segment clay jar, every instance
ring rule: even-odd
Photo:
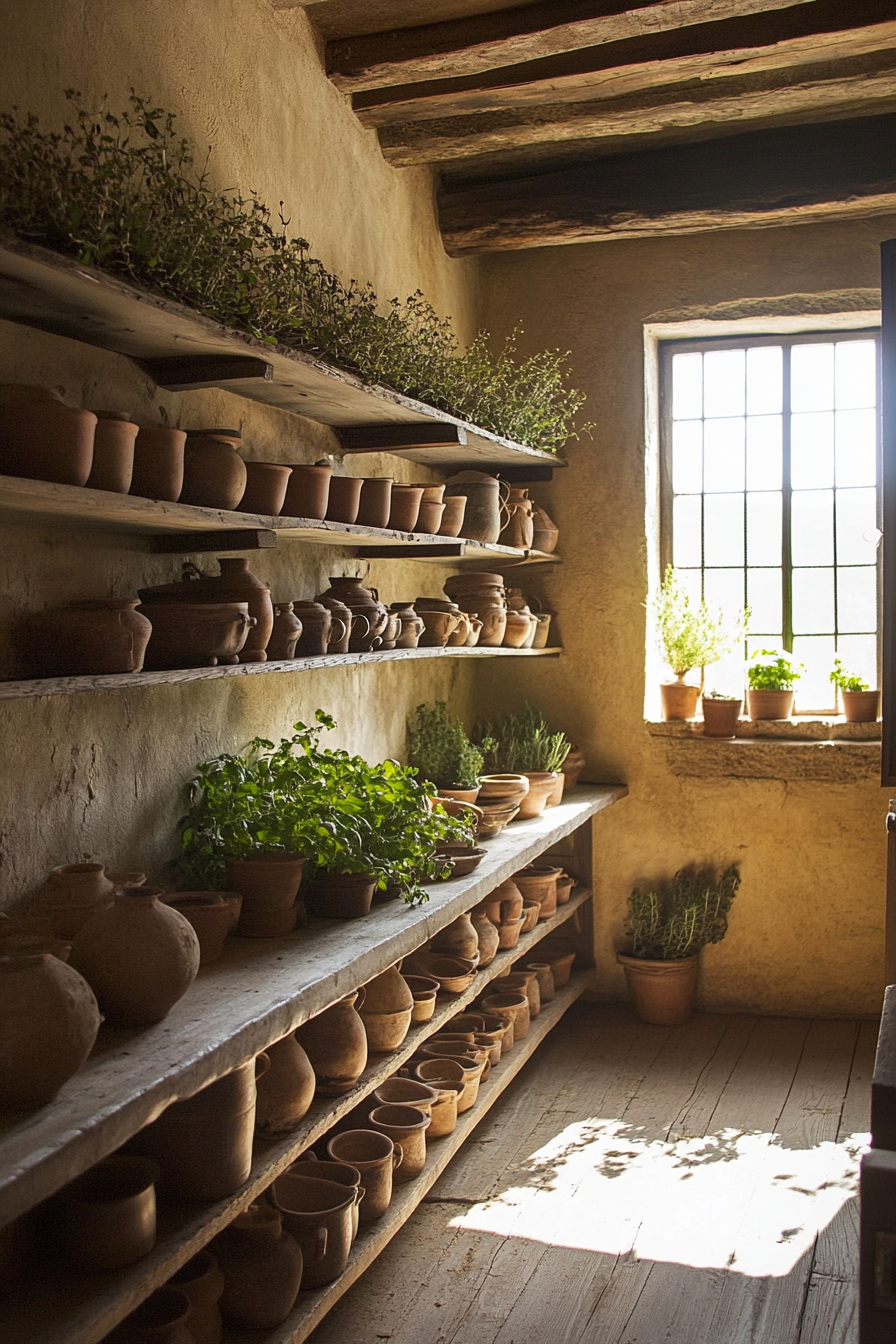
[[[286,1229],[299,1245],[303,1258],[302,1288],[307,1289],[323,1286],[337,1278],[344,1270],[351,1248],[353,1223],[352,1212],[360,1197],[359,1189],[350,1189],[331,1181],[296,1175],[286,1171],[272,1183],[271,1192],[275,1205],[282,1215]]]
[[[249,560],[243,557],[219,557],[220,575],[216,578],[207,578],[204,582],[212,600],[222,602],[236,602],[245,601],[248,605],[249,615],[256,619],[257,624],[249,630],[248,638],[239,655],[240,663],[265,662],[268,656],[265,651],[272,631],[274,615],[269,588],[249,570]]]
[[[413,1007],[413,995],[396,967],[392,967],[365,986],[365,998],[359,1009],[366,1033],[369,1051],[373,1053],[386,1053],[398,1048],[405,1039],[411,1023]]]
[[[319,595],[318,600],[328,605],[333,601],[346,604],[353,618],[348,647],[352,652],[363,652],[377,646],[388,620],[389,610],[380,600],[376,589],[366,587],[359,576],[331,576],[329,589]],[[367,628],[363,628],[353,619],[360,615],[365,618]]]
[[[393,482],[392,478],[372,478],[364,480],[361,487],[359,505],[356,521],[359,525],[378,528],[386,528],[389,522]]]
[[[282,1214],[266,1203],[254,1203],[238,1216],[213,1242],[214,1254],[224,1275],[224,1290],[220,1300],[220,1310],[229,1324],[249,1329],[270,1330],[281,1324],[291,1312],[297,1298],[302,1278],[303,1260],[301,1251],[295,1240],[282,1230]]]
[[[247,477],[246,465],[236,450],[241,438],[240,431],[229,429],[210,429],[188,432],[185,448],[183,481],[180,497],[182,503],[229,510],[235,509],[245,490]]]
[[[469,912],[465,912],[433,937],[430,944],[432,951],[471,960],[476,959],[479,949],[479,940]]]
[[[255,617],[250,616],[247,602],[197,603],[153,601],[145,607],[153,629],[143,660],[146,670],[156,670],[238,664],[250,631],[257,623]]]
[[[335,476],[330,477],[326,519],[347,524],[353,524],[357,521],[363,478]]]
[[[31,1109],[49,1103],[64,1083],[80,1069],[93,1047],[102,1018],[92,989],[81,975],[56,957],[47,953],[14,957],[0,956],[0,1109]]]
[[[401,1165],[393,1179],[398,1184],[406,1183],[416,1178],[424,1168],[426,1157],[426,1131],[431,1123],[431,1116],[412,1106],[391,1104],[377,1107],[370,1112],[368,1124],[372,1129],[385,1135],[401,1147],[403,1157]]]
[[[144,614],[137,611],[138,599],[110,599],[75,602],[63,608],[42,612],[31,618],[27,625],[28,650],[37,674],[46,676],[115,674],[141,671],[145,652],[152,630],[151,624]]]
[[[528,550],[532,548],[534,531],[533,503],[528,497],[528,489],[519,487],[511,487],[506,504],[508,515],[499,537],[501,544],[519,549]]]
[[[52,870],[47,880],[35,895],[29,911],[35,924],[57,937],[65,939],[73,938],[90,916],[109,905],[116,887],[106,874],[102,864],[83,863],[58,866]]]
[[[222,1321],[219,1303],[225,1284],[224,1276],[214,1255],[209,1250],[201,1250],[176,1272],[169,1281],[169,1285],[183,1292],[190,1302],[190,1313],[187,1323],[187,1327],[196,1344],[222,1344]]]
[[[282,513],[292,467],[285,464],[253,461],[247,461],[245,465],[246,469],[246,485],[237,507],[240,512],[279,517]]]
[[[521,801],[518,816],[520,820],[536,818],[541,815],[548,803],[549,796],[556,785],[556,776],[554,772],[532,772],[526,771],[526,775],[529,780],[530,787],[528,792]]]
[[[396,647],[403,648],[417,648],[420,636],[424,629],[424,622],[417,614],[413,604],[405,602],[391,604],[391,610],[399,619],[400,628],[396,640]]]
[[[485,775],[480,777],[480,798],[483,803],[492,800],[506,802],[520,802],[529,791],[529,778],[523,774],[505,773],[501,774]]]
[[[356,990],[300,1027],[296,1033],[296,1037],[305,1050],[315,1072],[317,1094],[324,1096],[339,1096],[352,1089],[366,1066],[368,1053],[367,1038],[363,1022],[355,1008],[358,995]]]
[[[319,602],[302,600],[293,602],[293,608],[302,623],[302,632],[295,647],[295,656],[302,657],[323,655],[330,649],[331,642],[337,644],[344,639],[347,645],[348,632],[345,622],[334,616],[326,606]]]
[[[68,485],[85,486],[92,468],[94,436],[98,417],[90,411],[71,408],[52,400],[16,406],[0,406],[0,472],[7,475],[49,481]]]
[[[419,639],[419,647],[445,647],[450,636],[456,629],[460,621],[460,616],[451,612],[427,609],[418,612],[425,628]]]
[[[129,421],[125,414],[111,411],[97,411],[98,422],[95,430],[91,471],[86,484],[88,488],[104,490],[115,493],[127,494],[130,488],[133,473],[135,442],[139,426]]]
[[[140,428],[135,441],[133,471],[129,494],[169,502],[176,502],[180,497],[184,476],[184,455],[187,435],[184,431],[160,427]]]
[[[392,490],[391,505],[388,526],[393,529],[412,533],[417,528],[417,521],[423,496],[423,486],[400,484],[394,484]]]
[[[533,639],[537,623],[534,617],[528,612],[509,610],[506,612],[505,631],[503,641],[504,647],[522,648]]]
[[[513,881],[522,894],[525,901],[537,901],[544,911],[554,914],[557,902],[556,897],[558,880],[562,874],[562,868],[546,864],[532,864],[514,875]]]
[[[106,1338],[109,1344],[197,1344],[186,1325],[191,1312],[190,1302],[185,1293],[176,1288],[166,1286],[155,1291]]]
[[[256,1126],[258,1132],[266,1136],[277,1137],[287,1134],[298,1125],[309,1109],[314,1097],[316,1080],[308,1055],[292,1033],[265,1049],[271,1066],[257,1079]]]
[[[156,1214],[155,1183],[161,1174],[158,1165],[150,1159],[134,1156],[116,1155],[105,1159],[64,1188],[51,1202],[47,1211],[54,1238],[70,1264],[82,1270],[113,1270],[135,1263],[149,1253],[156,1241]]]
[[[575,788],[586,765],[585,753],[577,747],[573,746],[570,750],[561,768],[565,781],[565,791]]]
[[[533,1019],[539,1015],[541,1004],[539,987],[535,971],[525,970],[506,975],[495,980],[492,987],[497,994],[518,992],[526,995],[529,1005],[530,1018]]]
[[[495,899],[500,901],[500,922],[504,923],[520,918],[524,902],[524,896],[514,879],[505,879],[494,891],[489,899]]]
[[[295,655],[295,649],[302,632],[302,622],[295,616],[293,602],[274,603],[274,618],[271,636],[266,651],[268,661],[291,660]]]
[[[416,531],[423,533],[438,534],[445,509],[443,499],[445,488],[445,484],[424,484],[423,492],[415,527]]]
[[[476,933],[479,953],[479,968],[481,969],[493,962],[498,950],[500,936],[497,928],[485,912],[472,912],[471,917],[472,924]]]
[[[482,1006],[487,1012],[510,1020],[513,1024],[514,1042],[524,1038],[528,1033],[530,1025],[530,1016],[529,1001],[527,995],[519,993],[495,993],[483,997]]]
[[[497,542],[501,531],[502,512],[506,513],[502,498],[502,486],[498,479],[482,472],[467,470],[448,478],[445,491],[446,497],[465,495],[467,501],[460,535],[472,540],[490,544]]]
[[[327,511],[332,467],[323,463],[312,465],[294,463],[287,485],[286,495],[281,511],[281,516],[306,518],[315,521],[323,520]]]
[[[548,962],[537,962],[528,964],[526,969],[535,973],[538,985],[541,1004],[549,1002],[555,997],[555,990],[552,969]]]
[[[88,981],[107,1020],[117,1026],[146,1026],[162,1020],[191,985],[199,969],[200,947],[195,931],[181,914],[160,902],[161,888],[142,887],[119,890],[111,906],[92,915],[78,932],[72,945],[71,964]]]
[[[327,1152],[334,1161],[348,1163],[359,1171],[364,1194],[359,1205],[359,1221],[362,1226],[377,1220],[385,1214],[391,1201],[393,1184],[393,1172],[402,1162],[403,1152],[387,1135],[364,1129],[343,1131],[328,1140]]]
[[[479,647],[499,647],[503,645],[507,626],[507,611],[499,608],[490,608],[486,610],[479,610],[477,614],[482,622],[482,628],[479,638]]]
[[[173,893],[164,897],[164,904],[179,912],[193,927],[199,942],[201,966],[218,960],[223,953],[226,937],[236,927],[243,898],[236,892],[197,891]]]

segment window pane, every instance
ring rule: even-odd
[[[673,444],[672,467],[673,489],[676,494],[699,493],[703,487],[702,462],[702,421],[676,421],[673,426]]]
[[[791,541],[792,561],[794,565],[831,565],[834,559],[833,536],[833,490],[818,491],[794,491],[792,497],[792,537]]]
[[[746,424],[747,486],[750,490],[776,490],[782,487],[782,416],[748,417]]]
[[[780,565],[782,560],[782,496],[780,492],[747,493],[747,563],[758,566]]]
[[[733,624],[744,607],[744,571],[740,569],[708,569],[704,570],[704,596],[707,603],[713,610],[720,608],[727,623]]]
[[[747,369],[747,398],[746,409],[748,415],[761,415],[780,412],[782,408],[782,381],[783,363],[781,347],[757,347],[747,351],[746,361]]]
[[[791,421],[791,481],[794,489],[828,488],[834,485],[834,416],[831,412],[794,415]]]
[[[744,497],[740,495],[720,495],[704,496],[704,563],[708,566],[735,566],[744,564]]]
[[[702,565],[701,528],[701,495],[675,497],[673,504],[673,564],[676,569]]]
[[[835,655],[835,642],[833,636],[816,637],[795,637],[793,643],[793,654],[796,661],[804,664],[805,669],[795,687],[795,707],[798,712],[834,713],[836,708],[835,691],[829,680],[829,675]]]
[[[792,621],[794,633],[808,634],[834,632],[835,627],[834,588],[834,568],[815,569],[794,569],[792,576]]]
[[[703,571],[699,568],[693,569],[676,570],[676,578],[680,588],[685,595],[690,598],[692,604],[699,605],[702,600]]]
[[[877,635],[840,635],[837,641],[837,654],[848,672],[861,678],[866,682],[870,689],[876,689],[878,685],[877,656]]]
[[[702,397],[702,377],[703,357],[701,353],[674,355],[672,359],[673,419],[691,419],[700,418],[703,412]]]
[[[754,653],[762,651],[782,651],[782,635],[781,630],[773,633],[766,633],[758,632],[747,637],[747,665],[748,667]]]
[[[793,346],[791,352],[791,408],[793,412],[829,410],[833,408],[834,345],[827,342]]]
[[[705,684],[707,691],[716,691],[739,698],[744,696],[745,673],[744,668],[744,650],[742,644],[724,658],[706,667],[705,674]]]
[[[837,490],[837,556],[839,564],[876,564],[879,535],[877,531],[876,504],[876,491],[872,489]]]
[[[838,604],[838,629],[843,632],[868,632],[877,630],[877,571],[873,566],[839,568],[837,576]]]
[[[876,412],[872,410],[837,411],[835,419],[836,453],[836,483],[840,486],[876,486],[876,470]]]
[[[727,492],[744,490],[744,418],[706,421],[704,428],[704,490],[708,492]]]
[[[835,399],[837,409],[867,407],[873,408],[876,404],[876,344],[873,340],[838,342],[836,346],[835,363]]]
[[[750,610],[750,630],[759,634],[766,631],[782,631],[782,574],[780,569],[748,569],[747,574],[747,599]],[[780,641],[780,633],[775,638]]]
[[[704,355],[704,417],[742,416],[745,410],[745,350],[715,350]]]

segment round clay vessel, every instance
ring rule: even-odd
[[[213,1242],[214,1254],[224,1275],[224,1289],[220,1302],[221,1312],[229,1324],[247,1329],[270,1330],[281,1324],[293,1309],[301,1285],[303,1264],[301,1250],[293,1238],[282,1230],[282,1215],[267,1203],[254,1203],[238,1216]]]
[[[565,987],[569,981],[573,964],[575,959],[575,953],[559,955],[544,958],[551,967],[555,990]]]
[[[572,746],[561,768],[566,780],[565,788],[567,792],[576,786],[581,775],[585,768],[586,762],[585,754],[579,748]]]
[[[351,1209],[352,1221],[352,1241],[356,1237],[360,1221],[359,1212],[359,1202],[365,1193],[359,1169],[345,1162],[318,1160],[312,1149],[306,1157],[291,1164],[287,1169],[287,1173],[332,1182],[352,1190],[356,1196],[356,1202]]]
[[[113,1270],[134,1263],[149,1253],[156,1241],[156,1214],[155,1183],[161,1174],[158,1165],[150,1159],[134,1156],[114,1155],[103,1160],[63,1189],[50,1202],[47,1212],[54,1238],[68,1261],[75,1267],[84,1270]]]
[[[532,549],[534,532],[533,503],[528,497],[528,490],[524,487],[511,487],[506,505],[508,516],[499,536],[500,544],[520,549],[527,550]]]
[[[69,485],[84,486],[88,480],[92,466],[94,437],[98,417],[91,412],[68,407],[55,400],[21,406],[0,406],[0,472],[7,475],[49,481]]]
[[[190,1301],[184,1292],[177,1288],[166,1286],[156,1290],[110,1334],[105,1337],[108,1344],[197,1344],[193,1336],[186,1327],[191,1311]]]
[[[527,963],[527,970],[535,972],[539,990],[541,1004],[551,1001],[555,996],[555,990],[552,969],[549,963],[545,962]]]
[[[49,1103],[64,1083],[80,1070],[94,1045],[101,1019],[94,993],[83,977],[64,962],[47,953],[12,957],[0,956],[0,1109],[32,1109]]]
[[[623,966],[628,990],[638,1017],[643,1021],[659,1025],[679,1025],[689,1021],[692,1013],[699,956],[667,961],[658,961],[633,957],[619,952],[616,959]]]
[[[521,915],[518,919],[505,921],[499,926],[499,949],[506,950],[515,947],[523,930],[525,917]]]
[[[139,426],[114,413],[96,412],[98,419],[95,431],[91,471],[86,484],[88,488],[127,494],[130,488],[133,472],[135,443]]]
[[[563,798],[565,783],[565,777],[562,771],[556,772],[556,778],[553,786],[548,795],[546,806],[551,807],[560,805]]]
[[[63,608],[47,610],[32,617],[27,624],[28,647],[36,674],[46,676],[115,674],[136,672],[142,670],[145,652],[152,630],[151,624],[144,614],[135,610],[138,605],[137,599],[110,599],[78,601]]]
[[[376,589],[366,587],[362,577],[346,575],[342,576],[331,576],[329,589],[319,595],[318,600],[329,606],[335,603],[345,604],[355,619],[362,615],[367,623],[359,625],[353,622],[348,648],[354,652],[364,652],[376,647],[389,618],[389,610],[380,600]]]
[[[463,525],[466,507],[466,495],[457,495],[443,500],[443,513],[438,535],[456,537],[460,534]]]
[[[256,1129],[265,1136],[277,1137],[287,1134],[297,1126],[309,1109],[315,1094],[316,1078],[307,1054],[292,1033],[264,1050],[270,1061],[270,1067],[256,1082]]]
[[[223,953],[226,937],[236,927],[243,898],[236,892],[197,891],[172,893],[164,896],[164,904],[179,912],[192,926],[199,942],[200,956],[200,966],[216,961]]]
[[[543,772],[525,772],[530,784],[529,791],[521,801],[518,816],[519,820],[531,819],[540,816],[546,808],[549,795],[556,785],[556,777],[554,772],[541,771]]]
[[[327,1152],[333,1160],[349,1164],[359,1171],[364,1194],[359,1205],[359,1221],[362,1226],[371,1223],[384,1215],[391,1203],[394,1170],[401,1165],[403,1155],[401,1150],[387,1135],[368,1129],[343,1131],[330,1138],[327,1143]]]
[[[295,1035],[308,1055],[316,1077],[316,1093],[323,1096],[339,1096],[350,1090],[357,1081],[367,1064],[368,1046],[363,1022],[354,1006],[358,998],[358,991],[353,991],[324,1012],[299,1027]]]
[[[564,904],[568,902],[576,883],[577,879],[563,872],[557,880],[557,901],[558,905]]]
[[[480,605],[475,609],[482,623],[482,628],[479,638],[479,647],[498,647],[503,645],[507,622],[507,610],[499,608],[485,608]]]
[[[555,613],[545,611],[532,613],[536,623],[530,647],[537,648],[544,648],[548,647],[551,622]]]
[[[146,603],[145,597],[143,608],[153,628],[144,657],[144,667],[148,670],[159,670],[238,663],[256,619],[249,615],[247,602],[200,603],[190,604],[178,601]]]
[[[430,1021],[434,1013],[436,998],[439,987],[439,982],[427,976],[408,974],[404,978],[413,996],[413,1004],[411,1020],[413,1024]]]
[[[475,959],[479,951],[479,940],[469,912],[465,912],[433,937],[430,944],[432,951],[471,960]]]
[[[239,893],[243,898],[241,914],[281,911],[289,909],[295,904],[301,882],[306,859],[283,851],[259,852],[250,859],[225,859],[228,882],[232,890]]]
[[[349,1256],[352,1241],[353,1211],[361,1196],[358,1189],[349,1189],[335,1182],[296,1175],[287,1171],[275,1179],[270,1189],[275,1206],[282,1214],[286,1228],[299,1245],[303,1256],[302,1287],[306,1289],[322,1286],[333,1281],[343,1272]]]
[[[389,1137],[395,1144],[400,1145],[403,1156],[401,1165],[393,1176],[393,1180],[399,1184],[407,1183],[419,1175],[425,1165],[426,1155],[426,1132],[431,1123],[431,1116],[414,1106],[392,1104],[375,1107],[370,1113],[368,1121],[370,1128]]]
[[[494,981],[492,987],[496,993],[510,993],[519,992],[525,994],[529,1002],[530,1019],[538,1016],[541,1008],[540,991],[536,973],[529,969],[521,971],[515,971]]]
[[[443,647],[447,644],[449,637],[456,629],[460,620],[460,616],[447,612],[432,610],[417,611],[423,623],[424,629],[419,639],[419,647]]]
[[[184,431],[160,427],[140,428],[135,441],[133,472],[129,494],[169,502],[175,502],[179,499],[183,485],[185,445],[187,436]]]
[[[292,473],[292,467],[285,464],[253,461],[246,461],[245,466],[247,475],[245,489],[237,506],[238,511],[248,513],[277,517],[282,515],[289,479]]]
[[[409,1007],[405,1010],[393,1013],[380,1013],[366,1014],[362,1007],[361,1014],[367,1036],[369,1052],[375,1054],[389,1053],[399,1048],[403,1042],[411,1025],[413,1008]]]
[[[497,953],[499,945],[499,931],[485,912],[471,912],[472,923],[477,936],[479,955],[479,969],[491,964]]]
[[[250,616],[254,616],[257,623],[250,631],[245,644],[240,652],[240,662],[266,662],[267,655],[265,651],[272,631],[274,614],[269,588],[249,571],[249,560],[243,557],[219,557],[220,576],[206,581],[214,595],[211,600],[224,602],[247,601]]]
[[[527,995],[518,993],[503,994],[497,993],[483,996],[482,1005],[488,1013],[510,1018],[513,1023],[515,1042],[528,1035],[530,1020],[529,1001]]]
[[[514,875],[513,881],[522,894],[525,901],[537,901],[540,906],[550,905],[552,914],[556,907],[556,890],[558,880],[562,873],[562,868],[548,864],[532,864]]]
[[[333,475],[330,479],[326,519],[351,525],[356,522],[360,503],[360,496],[363,483],[363,478]]]
[[[504,800],[520,801],[529,791],[529,778],[523,774],[502,773],[480,776],[480,796],[483,803],[492,798]]]
[[[724,699],[706,696],[702,697],[703,731],[705,736],[734,739],[743,707],[743,699]]]
[[[293,610],[301,621],[302,631],[294,651],[296,657],[318,656],[327,652],[333,639],[337,642],[345,637],[347,643],[348,632],[344,622],[338,619],[321,603],[307,600],[293,601]]]
[[[864,722],[875,722],[879,716],[880,702],[880,694],[879,690],[855,691],[840,690],[840,695],[843,707],[844,718],[847,723]]]
[[[757,690],[749,689],[747,693],[749,716],[752,720],[778,720],[789,719],[793,714],[794,692],[785,690]],[[692,718],[696,710],[696,697],[693,708],[687,715],[682,714],[674,716]],[[665,712],[664,717],[668,719],[673,716]],[[666,687],[661,687],[665,698]],[[696,692],[697,688],[688,688]]]
[[[664,683],[660,686],[663,719],[667,721],[692,719],[696,716],[697,702],[700,693],[698,687],[688,685],[680,681]],[[789,717],[789,715],[776,715],[773,717]]]
[[[90,863],[61,865],[52,870],[46,881],[28,903],[29,924],[61,939],[72,939],[89,917],[110,904],[115,890],[115,885],[106,874],[102,864]]]
[[[445,484],[432,485],[428,484],[424,486],[414,531],[436,535],[439,531],[445,510],[443,499]]]
[[[115,1026],[146,1026],[162,1020],[192,984],[199,969],[200,947],[195,931],[183,916],[160,901],[161,888],[140,887],[120,890],[111,906],[92,915],[76,935],[72,945],[71,964],[88,981],[107,1020]]]
[[[235,509],[245,491],[247,477],[246,464],[236,450],[240,440],[239,430],[205,430],[188,432],[185,448],[183,481],[180,497],[182,503],[228,510]]]
[[[423,495],[423,486],[394,484],[392,490],[391,505],[388,526],[392,529],[408,532],[415,531]]]
[[[467,500],[464,518],[460,534],[469,539],[491,544],[497,542],[500,534],[504,510],[501,495],[501,484],[498,479],[478,471],[467,470],[450,477],[446,486],[446,497],[465,495]]]
[[[400,972],[400,962],[385,971],[365,985],[364,1001],[360,1009],[362,1018],[371,1013],[392,1013],[404,1011],[411,1007],[413,1003],[412,992]]]
[[[332,468],[325,464],[310,465],[294,463],[287,485],[286,495],[281,511],[282,516],[306,518],[318,522],[326,516]]]
[[[417,614],[412,603],[393,603],[391,610],[399,617],[400,631],[396,638],[396,647],[407,648],[416,648],[424,628],[424,622]]]
[[[303,626],[301,621],[294,613],[293,602],[275,603],[274,610],[274,619],[271,637],[267,645],[266,654],[269,661],[291,660],[295,655],[296,646],[302,633]]]
[[[534,618],[531,614],[512,610],[508,610],[505,614],[505,631],[503,641],[504,647],[523,648],[534,636],[536,623]]]
[[[356,521],[360,525],[378,528],[387,528],[389,521],[393,483],[392,478],[370,478],[364,480],[360,492],[359,506]]]
[[[288,909],[272,911],[268,910],[258,911],[244,908],[241,914],[237,934],[242,937],[272,939],[285,937],[293,932],[302,902],[298,901]]]
[[[500,922],[505,922],[517,919],[521,915],[524,901],[523,894],[514,879],[505,879],[494,891],[489,899],[500,901]]]
[[[222,1320],[219,1303],[225,1284],[225,1279],[214,1255],[205,1248],[196,1254],[171,1277],[169,1285],[177,1288],[185,1294],[189,1300],[191,1309],[187,1327],[196,1344],[222,1344]]]
[[[533,901],[531,902],[524,902],[523,911],[523,920],[521,933],[527,933],[532,931],[536,926],[538,922],[541,907],[539,902]]]

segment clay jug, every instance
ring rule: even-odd
[[[58,938],[72,939],[91,915],[107,907],[111,902],[116,887],[106,875],[102,864],[86,863],[63,865],[52,870],[47,880],[28,904],[28,921]]]
[[[446,497],[464,495],[467,501],[460,535],[472,540],[490,544],[498,541],[502,525],[502,516],[507,517],[502,491],[505,499],[507,488],[498,479],[483,472],[468,470],[459,473],[449,478],[445,491]]]
[[[339,1096],[350,1090],[361,1075],[367,1063],[367,1038],[362,1019],[354,1007],[359,993],[354,991],[322,1013],[299,1027],[295,1035],[307,1053],[317,1080],[316,1093],[323,1096]]]
[[[388,619],[388,609],[380,600],[376,589],[365,587],[362,578],[354,576],[330,576],[330,588],[316,599],[328,606],[332,600],[344,603],[354,616],[363,615],[367,622],[367,630],[362,630],[353,623],[348,648],[354,652],[367,651],[377,646]]]
[[[528,490],[520,487],[511,487],[506,505],[508,516],[499,536],[500,544],[510,546],[519,549],[528,550],[532,548],[534,531],[533,503],[528,497]]]
[[[395,648],[398,637],[401,631],[401,620],[399,616],[396,612],[390,611],[388,616],[387,621],[382,633],[380,647],[384,650],[390,650]]]
[[[135,443],[134,464],[130,490],[131,495],[169,502],[175,502],[179,499],[183,483],[186,432],[162,427],[140,428]]]
[[[297,1298],[302,1278],[303,1263],[301,1250],[293,1238],[283,1231],[281,1214],[267,1203],[254,1203],[238,1216],[213,1242],[214,1253],[226,1281],[219,1306],[228,1324],[249,1329],[270,1330],[281,1324],[291,1312]]]
[[[416,648],[421,634],[424,628],[424,622],[417,614],[412,603],[403,602],[391,604],[391,610],[399,617],[400,625],[399,633],[396,639],[396,647],[403,648]]]
[[[526,995],[529,1005],[530,1018],[533,1019],[539,1015],[541,1004],[539,986],[535,971],[525,970],[515,972],[495,980],[492,987],[496,993],[503,994],[518,992]]]
[[[99,675],[137,672],[141,670],[152,627],[145,614],[137,611],[138,599],[108,599],[78,601],[63,608],[47,610],[28,620],[26,637],[33,670],[38,676]]]
[[[160,902],[161,888],[141,887],[120,889],[112,905],[90,916],[74,939],[70,963],[90,984],[107,1019],[116,1026],[146,1026],[162,1020],[192,984],[199,969],[200,949],[195,930],[181,914]]]
[[[506,613],[505,628],[503,643],[504,647],[521,648],[534,637],[536,623],[533,617],[527,612],[509,609]]]
[[[68,407],[54,400],[25,405],[0,407],[0,472],[9,475],[84,487],[91,473],[97,416],[91,412]]]
[[[247,478],[246,465],[236,450],[241,438],[239,430],[223,429],[188,431],[185,449],[183,482],[180,497],[182,503],[229,510],[235,509],[245,490]]]
[[[289,480],[292,472],[291,466],[285,464],[256,461],[249,461],[245,463],[247,473],[246,488],[236,508],[241,512],[276,517],[281,516]]]
[[[49,1103],[62,1085],[80,1069],[92,1049],[102,1020],[93,991],[83,977],[67,964],[48,953],[15,957],[0,956],[0,1109],[29,1109]]]
[[[485,911],[471,913],[472,923],[477,936],[479,955],[479,968],[482,969],[493,961],[499,946],[500,936],[497,928]]]
[[[358,1169],[344,1162],[326,1161],[318,1161],[312,1150],[304,1158],[291,1164],[287,1169],[288,1173],[332,1182],[353,1190],[358,1198],[352,1209],[352,1241],[357,1235],[359,1224],[359,1202],[365,1192]]]
[[[302,600],[293,602],[293,607],[302,623],[302,633],[295,647],[295,657],[319,656],[329,651],[336,652],[336,648],[329,649],[332,643],[337,643],[343,639],[347,642],[348,632],[344,621],[332,615],[328,608],[319,602]]]
[[[482,628],[479,638],[479,647],[498,647],[503,645],[507,622],[507,611],[502,608],[493,607],[485,609],[479,607],[477,613],[482,622]]]
[[[184,1292],[174,1287],[166,1286],[156,1290],[106,1338],[105,1344],[195,1344],[194,1338],[186,1326],[191,1310],[190,1301]]]
[[[524,895],[513,879],[506,879],[493,891],[491,899],[500,899],[501,922],[505,923],[517,919],[522,914]]]
[[[314,465],[292,464],[292,472],[288,481],[285,499],[281,511],[282,516],[306,518],[313,521],[323,521],[327,511],[332,468],[324,463]]]
[[[537,504],[533,504],[533,516],[534,532],[532,545],[534,549],[544,553],[552,553],[557,547],[559,536],[559,530],[542,507]]]
[[[402,1184],[414,1179],[423,1169],[426,1159],[426,1131],[431,1123],[431,1116],[413,1106],[392,1104],[375,1107],[370,1113],[368,1123],[372,1129],[387,1136],[400,1147],[403,1155],[401,1166],[393,1176],[394,1183]]]
[[[518,1041],[527,1035],[530,1027],[530,1013],[528,995],[521,993],[514,992],[510,993],[490,993],[482,998],[482,1006],[488,1013],[512,1021],[514,1041]]]
[[[190,1314],[187,1321],[187,1328],[196,1344],[221,1344],[223,1330],[219,1301],[225,1286],[224,1276],[214,1255],[205,1249],[198,1252],[168,1280],[169,1285],[184,1293],[190,1303]]]
[[[364,480],[361,488],[359,508],[356,520],[357,524],[377,528],[387,528],[389,520],[393,482],[392,478],[372,478]]]
[[[366,1129],[344,1131],[333,1136],[327,1143],[327,1153],[336,1161],[350,1164],[359,1171],[364,1194],[359,1205],[359,1223],[365,1225],[383,1216],[391,1203],[394,1170],[402,1163],[402,1151],[385,1135]]]
[[[269,587],[249,571],[249,560],[243,557],[219,557],[220,576],[206,581],[214,595],[209,600],[220,602],[247,602],[250,616],[255,617],[257,624],[250,629],[246,642],[239,655],[239,661],[243,663],[267,661],[266,648],[272,633],[274,614]]]
[[[364,1001],[360,1008],[362,1018],[372,1014],[400,1012],[413,1007],[413,999],[410,989],[400,973],[400,963],[397,963],[366,984]]]
[[[295,650],[303,629],[302,621],[294,614],[294,604],[289,602],[275,604],[272,632],[266,651],[267,659],[273,661],[292,659],[295,655]]]
[[[369,620],[360,611],[356,614],[343,602],[335,598],[322,598],[321,603],[332,615],[334,625],[327,652],[334,654],[343,654],[348,653],[353,635],[356,641],[369,635],[371,629]]]
[[[275,1137],[285,1135],[295,1128],[307,1112],[313,1100],[315,1091],[315,1075],[307,1054],[292,1033],[265,1049],[270,1062],[270,1068],[257,1080],[256,1128],[260,1134]]]
[[[284,1220],[284,1225],[300,1246],[303,1257],[302,1285],[304,1289],[319,1287],[331,1282],[343,1272],[351,1249],[354,1209],[363,1194],[359,1188],[348,1188],[335,1182],[285,1172],[274,1181],[271,1187],[271,1195]]]
[[[98,422],[95,431],[91,472],[86,483],[88,488],[126,494],[130,488],[133,473],[135,442],[139,426],[129,421],[128,416],[120,412],[108,411],[97,411]]]
[[[469,912],[465,912],[431,938],[431,950],[446,955],[458,956],[471,961],[478,955],[479,941]]]

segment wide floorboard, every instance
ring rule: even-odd
[[[870,1089],[877,1025],[869,1022],[698,1015],[688,1025],[668,1029],[638,1023],[627,1007],[579,1005],[564,1018],[399,1235],[315,1332],[312,1344],[661,1344],[857,1344],[857,1168],[868,1137]]]

